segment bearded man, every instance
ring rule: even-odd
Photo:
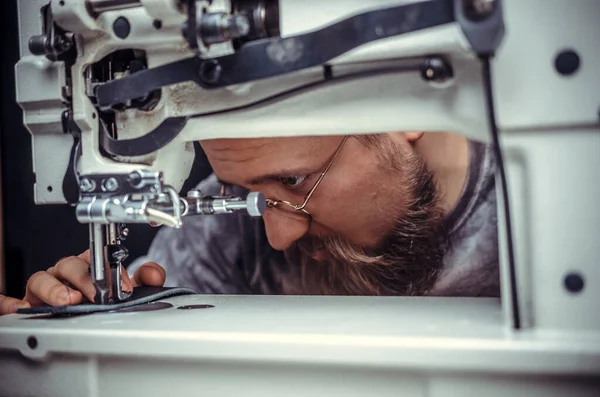
[[[198,186],[203,194],[216,195],[225,187],[230,193],[243,196],[250,191],[259,191],[268,198],[268,207],[261,220],[240,213],[186,218],[183,229],[162,228],[156,236],[146,256],[136,259],[128,269],[132,276],[124,281],[128,285],[185,286],[202,293],[249,294],[400,295],[469,296],[500,296],[495,188],[494,183],[495,163],[491,147],[448,133],[398,132],[367,135],[204,140],[200,143],[215,173]],[[80,255],[64,259],[46,271],[35,274],[30,278],[24,300],[0,296],[0,313],[10,313],[21,307],[44,304],[54,305],[77,304],[85,297],[93,302],[95,291],[88,272],[89,251]]]

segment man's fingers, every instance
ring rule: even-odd
[[[166,277],[166,272],[161,266],[153,262],[149,262],[142,265],[138,268],[134,274],[133,279],[134,286],[139,286],[143,285],[152,286],[161,286],[164,284]]]
[[[26,308],[30,307],[29,303],[23,301],[15,298],[0,295],[0,315],[4,315],[16,312],[18,308]]]
[[[29,280],[27,286],[27,291],[24,300],[34,306],[41,304],[42,302],[53,306],[70,305],[81,303],[83,297],[81,293],[67,286],[45,271],[41,271],[34,274]]]
[[[60,280],[66,281],[83,294],[86,298],[92,302],[94,301],[95,289],[88,268],[89,264],[79,256],[65,258],[60,261],[53,267],[48,270],[49,274]]]
[[[91,259],[90,256],[90,251],[89,249],[82,253],[83,254],[78,255],[78,259],[79,258],[83,260],[88,264],[90,264]]]

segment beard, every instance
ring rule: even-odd
[[[400,176],[405,207],[390,232],[375,249],[366,249],[339,236],[316,237],[307,235],[297,241],[284,252],[288,267],[280,279],[283,293],[299,295],[352,295],[407,296],[426,295],[433,286],[443,267],[444,255],[448,247],[444,213],[439,204],[438,191],[434,177],[421,158],[411,153],[407,153],[404,161],[398,160],[398,147],[389,154],[378,153],[384,167]],[[312,254],[318,251],[324,253],[324,260],[315,260]]]

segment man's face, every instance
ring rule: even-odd
[[[433,240],[437,240],[440,224],[439,213],[435,205],[435,187],[410,143],[399,134],[394,140],[383,134],[376,144],[368,144],[355,137],[348,138],[338,156],[305,208],[312,216],[312,222],[274,208],[268,208],[263,216],[268,241],[274,249],[284,251],[303,263],[304,271],[312,272],[318,265],[327,268],[329,273],[335,267],[331,262],[366,262],[345,264],[359,270],[371,271],[377,266],[385,268],[383,273],[393,271],[397,276],[398,270],[389,266],[413,267],[415,258],[410,258],[411,264],[401,263],[416,252],[421,256],[423,250],[435,250]],[[342,136],[308,137],[211,140],[200,142],[215,173],[222,182],[261,192],[268,198],[287,201],[293,204],[302,204],[307,193],[313,186],[343,140]],[[439,254],[433,264],[423,264],[415,276],[422,278],[424,269],[439,268]],[[393,263],[375,260],[388,254]],[[346,257],[345,251],[355,252],[351,257]],[[426,235],[426,242],[419,241],[421,235]],[[365,274],[357,274],[357,278],[364,278]],[[391,273],[382,277],[395,277]]]

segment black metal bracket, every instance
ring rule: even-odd
[[[156,128],[145,135],[138,138],[118,140],[113,138],[109,133],[104,123],[100,120],[100,133],[101,145],[104,150],[111,155],[130,156],[139,156],[149,154],[163,147],[174,139],[181,131],[184,128],[187,121],[187,117],[175,117],[166,119]]]
[[[64,196],[68,204],[77,204],[79,197],[79,188],[77,170],[77,161],[81,154],[81,131],[73,119],[73,112],[69,109],[63,112],[61,116],[61,121],[64,134],[71,134],[73,137],[73,144],[70,153],[69,163],[63,178],[62,189]]]
[[[453,22],[455,21],[454,0],[429,0],[420,2],[371,11],[356,15],[316,31],[286,38],[278,37],[248,42],[233,54],[210,59],[194,57],[147,70],[98,86],[96,90],[97,104],[105,109],[132,99],[142,97],[157,89],[182,82],[192,81],[206,89],[217,88],[273,77],[321,65],[357,47],[375,41]]]

